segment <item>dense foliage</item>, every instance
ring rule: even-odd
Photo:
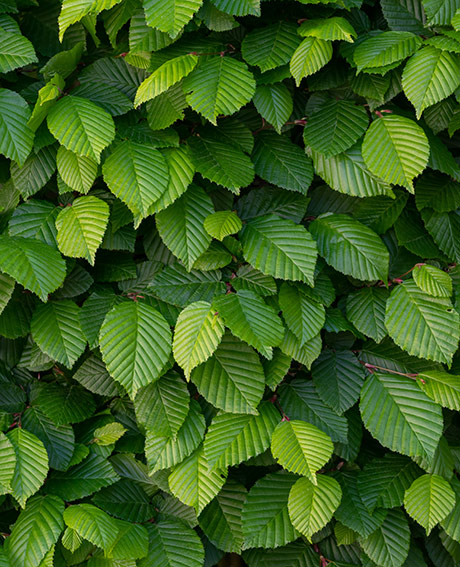
[[[143,0],[0,0],[0,414],[0,567],[196,567],[233,564],[254,567],[452,567],[460,565],[460,322],[460,131],[460,0],[301,0]]]

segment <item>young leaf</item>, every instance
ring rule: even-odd
[[[332,57],[333,51],[331,42],[312,37],[306,37],[295,51],[290,61],[290,71],[295,80],[297,86],[299,86],[303,78],[315,73],[329,62]]]

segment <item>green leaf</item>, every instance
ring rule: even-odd
[[[224,468],[238,464],[262,453],[269,448],[272,434],[281,417],[271,402],[264,402],[258,407],[259,415],[241,415],[219,412],[210,425],[204,441],[204,449],[208,464],[210,468]]]
[[[279,22],[277,24],[265,27],[259,30],[254,30],[246,35],[242,43],[242,51],[243,57],[248,64],[258,66],[262,72],[287,64],[290,60],[295,50],[298,46],[300,42],[295,25],[284,22]]]
[[[282,471],[268,474],[257,481],[249,492],[242,511],[242,520],[244,539],[244,549],[248,549],[253,547],[274,548],[284,545],[297,539],[299,534],[292,524],[288,512],[288,500],[291,489],[297,480],[298,476]]]
[[[131,141],[126,141],[119,144],[106,160],[102,168],[104,179],[112,193],[125,203],[133,213],[144,217],[150,214],[149,209],[155,202],[159,200],[168,188],[169,178],[169,169],[165,158],[158,149],[151,145],[138,143]]]
[[[317,485],[317,479],[316,472],[325,465],[332,455],[333,449],[333,445],[328,435],[313,425],[299,420],[285,421],[279,424],[273,434],[271,444],[271,450],[273,455],[282,466],[288,471],[305,476],[315,485]]]
[[[457,56],[446,51],[441,51],[431,46],[427,46],[417,52],[406,64],[402,78],[402,84],[406,95],[416,110],[417,118],[421,116],[423,110],[450,96],[460,84],[460,62]]]
[[[150,26],[168,34],[173,38],[176,38],[181,30],[192,18],[194,14],[201,6],[203,0],[181,0],[180,2],[177,0],[147,0],[144,6],[146,23]]]
[[[408,556],[410,541],[410,532],[407,520],[401,509],[399,509],[389,511],[382,525],[373,533],[361,542],[362,548],[372,561],[379,565],[391,567],[401,567]]]
[[[219,211],[208,216],[204,221],[204,228],[212,237],[222,241],[225,237],[238,232],[242,227],[242,223],[238,216],[233,211],[227,210],[229,211]]]
[[[80,156],[86,156],[100,163],[101,152],[112,142],[115,136],[115,130],[112,117],[105,111],[97,105],[86,99],[75,96],[67,96],[62,98],[51,108],[47,118],[47,123],[50,131],[63,146]]]
[[[212,543],[222,550],[231,553],[240,553],[243,541],[241,514],[244,502],[246,498],[247,492],[244,486],[233,481],[228,481],[217,496],[203,511],[200,516],[199,521],[200,527]]]
[[[317,255],[316,246],[312,237],[304,228],[287,219],[283,219],[274,214],[264,216],[248,221],[241,234],[241,238],[245,259],[256,268],[268,275],[283,279],[303,281],[313,286],[313,273]],[[263,256],[259,253],[261,249],[265,250]]]
[[[413,278],[417,286],[423,291],[433,296],[448,298],[452,296],[452,280],[447,273],[435,267],[428,264],[417,264],[412,271]]]
[[[15,523],[9,539],[8,552],[9,559],[12,565],[26,565],[32,567],[40,566],[42,560],[57,541],[64,527],[63,519],[64,503],[59,497],[47,495],[31,498]]]
[[[443,25],[449,25],[455,14],[458,7],[458,2],[455,0],[422,0],[423,6],[426,12],[427,18],[430,25],[436,24]]]
[[[33,434],[21,428],[17,428],[8,432],[7,436],[14,449],[16,457],[16,464],[14,474],[11,483],[12,491],[11,493],[23,509],[27,500],[37,492],[44,482],[48,471],[48,455],[42,442]]]
[[[167,61],[157,69],[146,79],[142,82],[137,91],[134,106],[136,107],[147,101],[155,98],[165,92],[188,75],[196,66],[198,62],[197,56],[192,54],[188,54],[183,56],[177,57]]]
[[[94,441],[97,445],[102,446],[107,446],[112,444],[119,440],[124,434],[127,430],[121,423],[113,422],[96,429],[94,432]]]
[[[302,22],[298,30],[298,34],[303,37],[316,37],[320,39],[331,41],[342,40],[352,43],[357,36],[357,33],[349,21],[341,17],[332,17],[325,19],[313,19]]]
[[[449,213],[439,213],[425,208],[422,212],[422,218],[426,229],[440,249],[451,259],[457,262],[460,257],[460,249],[458,235],[460,232],[460,218],[455,212]]]
[[[246,344],[227,333],[211,358],[192,372],[191,379],[201,393],[211,404],[227,412],[252,414],[257,415],[257,407],[263,395],[265,382],[262,366],[256,353]]]
[[[32,43],[25,37],[19,33],[11,32],[2,29],[0,32],[0,72],[5,73],[38,61]]]
[[[411,281],[407,281],[393,290],[387,302],[385,324],[389,334],[398,346],[410,354],[445,363],[450,365],[452,361],[452,356],[457,349],[460,332],[458,313],[454,311],[448,298],[434,297],[424,292]],[[401,328],[401,321],[411,321],[410,329],[404,323],[404,329]]]
[[[168,479],[169,486],[172,493],[183,503],[194,507],[198,515],[207,505],[218,493],[224,484],[227,474],[226,469],[210,469],[202,447],[201,447],[174,468]]]
[[[78,423],[84,421],[94,413],[96,406],[92,395],[78,385],[65,383],[61,384],[54,383],[50,383],[42,386],[38,392],[35,401],[41,410],[57,425],[65,425],[71,423]]]
[[[168,436],[160,435],[155,432],[147,432],[145,448],[146,459],[151,473],[177,465],[192,453],[200,444],[203,438],[205,427],[205,422],[198,403],[194,400],[190,400],[190,409],[175,438]]]
[[[32,318],[31,327],[33,338],[40,348],[45,353],[68,368],[72,368],[74,364],[83,352],[86,345],[86,341],[81,330],[79,323],[79,309],[75,303],[69,300],[49,302],[47,305],[39,305],[36,309]]]
[[[155,382],[141,389],[137,394],[135,400],[135,405],[136,415],[140,423],[144,425],[147,430],[156,433],[157,435],[171,437],[175,438],[186,418],[189,410],[190,400],[189,394],[185,383],[181,377],[175,373],[168,373]]]
[[[56,148],[53,146],[43,148],[36,152],[33,152],[27,159],[21,168],[15,163],[11,163],[11,177],[15,187],[19,190],[22,196],[26,198],[34,194],[48,183],[56,169]]]
[[[389,294],[388,290],[382,288],[372,287],[364,287],[347,296],[346,307],[346,312],[347,318],[356,328],[356,329],[379,343],[387,334],[385,323],[385,309]]]
[[[250,101],[255,91],[255,80],[245,64],[227,56],[209,58],[198,67],[185,79],[183,84],[184,90],[187,94],[187,101],[191,108],[215,125],[218,114],[230,115],[234,113]]]
[[[429,370],[419,373],[419,384],[421,388],[429,397],[442,406],[453,410],[460,411],[460,377],[441,371]]]
[[[300,286],[282,283],[279,293],[279,305],[282,311],[284,320],[289,328],[294,334],[302,345],[306,342],[312,339],[319,333],[323,326],[325,321],[325,310],[323,306],[312,298],[308,293],[308,289]]]
[[[284,328],[280,319],[274,309],[266,304],[262,298],[253,292],[244,290],[234,294],[226,294],[215,299],[213,305],[232,334],[244,341],[259,351],[268,359],[272,359],[272,351],[271,347],[279,345],[284,335]]]
[[[21,423],[24,428],[35,435],[42,441],[48,454],[49,462],[50,467],[57,470],[66,470],[70,464],[75,448],[75,436],[71,425],[57,425],[37,407],[31,407],[24,412]]]
[[[360,43],[353,52],[353,58],[356,65],[358,73],[364,69],[384,67],[403,60],[415,53],[420,46],[422,42],[420,38],[412,33],[407,31],[387,31],[371,37]]]
[[[118,530],[117,539],[107,554],[115,559],[120,561],[127,560],[140,559],[148,555],[148,534],[147,529],[143,526],[119,520],[115,523],[117,523]]]
[[[59,17],[59,41],[62,42],[65,33],[69,26],[81,20],[85,21],[85,16],[86,18],[90,15],[97,15],[100,11],[111,8],[121,0],[85,0],[81,1],[73,0],[64,0]]]
[[[331,42],[312,37],[306,37],[295,51],[290,61],[290,71],[295,80],[297,86],[299,86],[303,78],[313,74],[326,65],[332,58],[333,51]]]
[[[98,508],[90,504],[79,504],[66,508],[64,515],[64,520],[66,525],[77,532],[81,538],[85,539],[97,546],[105,550],[111,548],[116,540],[118,532],[118,527],[116,521],[107,514]]]
[[[342,100],[331,100],[320,106],[312,115],[308,121],[303,134],[305,144],[309,146],[314,150],[324,155],[325,158],[329,158],[347,150],[353,146],[362,136],[366,131],[368,124],[368,115],[363,107],[356,106],[353,102]]]
[[[107,315],[101,328],[99,342],[104,361],[111,376],[126,389],[132,399],[138,390],[159,378],[164,367],[168,361],[171,350],[171,332],[169,326],[163,316],[153,308],[145,304],[132,301],[122,303],[114,307]]]
[[[253,99],[254,106],[265,121],[274,126],[277,133],[281,134],[282,128],[289,119],[293,111],[293,103],[292,96],[287,87],[282,83],[270,85],[261,85],[257,86]]]
[[[387,282],[388,272],[389,253],[382,241],[373,231],[361,223],[346,215],[327,214],[312,222],[309,228],[316,241],[320,255],[324,257],[326,261],[338,271],[362,280],[380,280]]]
[[[271,277],[260,272],[249,265],[243,265],[238,270],[236,274],[236,278],[232,280],[232,287],[238,291],[245,290],[252,291],[263,297],[275,295],[277,291],[275,280]]]
[[[80,257],[84,258],[93,266],[96,252],[102,241],[107,225],[109,218],[109,206],[102,200],[92,196],[78,197],[70,206],[63,209],[56,218],[57,236],[57,241],[61,252],[65,255],[71,257]]]
[[[149,547],[147,557],[142,559],[138,562],[138,567],[157,567],[161,566],[170,567],[202,567],[204,560],[204,552],[202,543],[196,532],[177,519],[172,517],[148,525],[149,539]]]
[[[420,474],[421,470],[413,461],[401,455],[394,453],[386,453],[384,457],[374,459],[367,463],[358,475],[357,484],[360,496],[367,509],[372,512],[377,507],[389,508],[400,507],[403,503],[405,491]]]
[[[341,193],[355,197],[373,197],[381,195],[387,195],[392,197],[393,193],[389,185],[382,180],[373,175],[366,166],[362,155],[361,144],[358,143],[353,146],[342,153],[327,158],[322,154],[315,151],[311,152],[316,173],[333,189]],[[343,179],[347,179],[347,183],[343,184]]]
[[[414,481],[410,487],[405,491],[404,504],[405,508],[409,515],[421,525],[425,528],[427,535],[429,535],[435,525],[442,521],[454,508],[456,499],[455,494],[447,481],[437,474],[425,474]]]
[[[427,165],[430,151],[428,140],[423,130],[413,121],[405,117],[394,115],[388,115],[373,121],[364,138],[362,151],[364,160],[370,171],[388,183],[402,185],[413,193],[413,179],[423,171]]]
[[[297,530],[309,540],[314,534],[325,526],[331,519],[341,500],[341,491],[340,486],[335,479],[320,474],[317,478],[317,483],[315,486],[308,478],[302,478],[298,480],[292,488],[289,497],[288,507],[290,519]]]
[[[0,153],[18,163],[20,166],[24,164],[32,149],[34,134],[27,124],[30,116],[30,111],[26,102],[18,93],[5,89],[0,89]]]
[[[190,149],[191,159],[196,171],[211,181],[229,189],[234,193],[239,194],[239,189],[248,185],[254,180],[254,166],[249,157],[245,154],[237,147],[212,138],[202,137],[192,137],[188,139],[188,146]]]
[[[410,456],[420,456],[432,462],[440,438],[442,433],[443,423],[441,408],[422,392],[416,383],[409,378],[388,374],[380,374],[374,373],[366,380],[361,393],[360,409],[364,424],[373,436],[384,446],[403,454]]]
[[[208,247],[212,239],[204,228],[203,224],[206,217],[213,212],[212,201],[202,188],[192,184],[185,193],[164,211],[159,212],[156,216],[157,228],[162,240],[172,253],[184,263],[189,272],[198,258]]]
[[[165,267],[160,273],[155,275],[151,284],[151,288],[159,298],[169,303],[184,307],[196,301],[211,301],[214,296],[223,294],[226,290],[225,283],[221,281],[221,272],[216,270],[203,272],[204,271],[192,270],[189,273],[181,264],[177,263]]]
[[[313,382],[321,398],[333,409],[340,415],[354,405],[359,398],[360,393],[364,380],[365,376],[363,367],[352,352],[344,350],[332,351],[334,350],[325,350],[313,364],[312,369]]]
[[[300,148],[289,141],[287,137],[278,135],[272,132],[262,132],[256,138],[255,145],[252,157],[256,174],[268,182],[288,190],[295,191],[305,194],[313,178],[313,168],[310,160]]]
[[[7,275],[0,273],[0,315],[8,303],[14,291],[16,284],[14,280]]]
[[[89,455],[65,472],[52,472],[47,480],[46,485],[47,492],[57,495],[69,502],[83,498],[90,495],[104,487],[112,485],[120,479],[108,461],[95,453],[89,453]]]
[[[64,146],[60,146],[56,158],[58,172],[65,184],[74,190],[86,194],[91,188],[97,176],[98,168],[97,162],[88,157],[78,155],[68,150]]]
[[[3,494],[11,491],[11,483],[14,477],[16,462],[16,454],[13,445],[3,433],[0,433],[0,492]]]
[[[213,353],[216,349],[222,338],[225,328],[221,318],[215,311],[209,302],[200,301],[188,305],[180,314],[177,320],[174,334],[173,345],[173,352],[175,360],[184,371],[187,381],[190,377],[190,373],[194,368],[207,360]]]

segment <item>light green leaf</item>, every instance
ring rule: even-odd
[[[100,330],[99,342],[103,358],[109,372],[114,379],[122,384],[132,399],[140,388],[158,379],[169,358],[171,350],[171,332],[168,324],[160,313],[146,304],[131,301],[122,303],[116,306],[108,313]]]
[[[450,300],[446,298],[434,297],[424,292],[412,281],[407,281],[393,290],[387,302],[385,324],[389,334],[395,343],[410,354],[450,365],[452,361],[452,357],[457,349],[460,335],[460,321],[458,313],[453,310]],[[407,325],[410,320],[410,327]]]
[[[257,415],[257,407],[263,396],[265,381],[263,369],[258,356],[249,346],[227,333],[211,358],[192,372],[191,379],[203,396],[216,407],[232,413],[247,413]]]
[[[292,524],[288,512],[288,500],[291,489],[298,479],[297,475],[290,474],[282,470],[277,472],[268,474],[257,481],[250,490],[243,508],[242,517],[244,540],[244,549],[256,547],[275,548],[286,544],[297,539],[299,534]]]
[[[102,200],[92,196],[84,196],[76,199],[70,206],[62,209],[56,219],[57,239],[60,251],[65,255],[71,257],[84,258],[92,265],[94,265],[96,251],[99,247],[103,239],[110,215],[109,206]]]
[[[168,164],[161,152],[152,145],[139,143],[130,140],[121,142],[105,161],[102,168],[104,180],[113,194],[125,203],[134,214],[144,217],[150,215],[150,206],[160,199],[167,190],[170,178]]]
[[[406,95],[415,108],[418,119],[421,115],[423,110],[450,96],[460,84],[460,62],[457,56],[446,51],[442,51],[428,45],[417,52],[406,64],[402,78],[402,84]]]
[[[374,121],[367,131],[363,142],[362,153],[365,162],[370,171],[388,183],[402,185],[413,193],[413,179],[423,171],[427,165],[430,152],[428,140],[422,128],[410,119],[396,115],[387,115]]]
[[[7,436],[14,449],[16,457],[16,463],[14,475],[11,481],[12,492],[11,493],[18,502],[23,509],[27,501],[30,496],[34,495],[43,484],[48,473],[48,456],[45,448],[42,442],[33,434],[21,428],[15,428],[7,433]]]
[[[171,59],[167,61],[157,69],[146,79],[142,82],[137,91],[134,103],[135,107],[160,95],[165,92],[188,75],[196,66],[198,62],[198,57],[192,54],[188,54]]]
[[[319,356],[321,351],[322,345],[320,334],[318,334],[302,345],[299,339],[289,330],[287,330],[284,338],[279,348],[284,354],[289,356],[298,362],[310,369],[312,364]]]
[[[302,22],[298,30],[298,34],[303,37],[314,37],[329,41],[342,40],[353,43],[357,36],[357,33],[349,21],[341,17],[332,17],[325,19],[313,19]]]
[[[420,373],[418,377],[420,387],[429,397],[442,406],[453,410],[460,411],[460,377],[441,371],[429,370]]]
[[[378,280],[387,281],[388,273],[389,253],[382,241],[373,231],[361,223],[346,215],[338,214],[326,214],[312,222],[309,228],[316,241],[320,255],[324,257],[326,261],[338,271],[362,280]]]
[[[308,478],[302,478],[298,480],[292,488],[289,497],[288,507],[290,519],[297,530],[309,540],[311,540],[312,535],[324,527],[331,519],[340,502],[342,493],[340,486],[335,479],[320,474],[317,478],[317,483],[315,486]]]
[[[187,101],[192,108],[215,125],[218,114],[230,115],[234,113],[250,101],[255,91],[255,80],[245,64],[227,56],[209,58],[204,62],[185,79],[183,84],[184,90],[187,94]]]
[[[226,211],[219,211],[208,216],[204,221],[204,228],[212,237],[222,241],[225,237],[238,232],[242,227],[242,223],[238,216],[232,211],[228,210]]]
[[[106,446],[115,443],[122,437],[127,430],[121,423],[117,422],[113,422],[96,429],[94,432],[94,443],[101,446]]]
[[[238,464],[262,453],[269,447],[272,434],[281,417],[271,402],[264,402],[258,407],[259,415],[241,415],[219,412],[210,425],[204,441],[204,450],[210,468],[224,468]]]
[[[299,420],[285,421],[279,424],[272,435],[271,448],[273,455],[281,465],[288,471],[305,476],[315,485],[317,485],[317,479],[316,472],[325,465],[332,455],[333,449],[333,445],[328,435],[313,425]]]
[[[0,153],[13,160],[20,165],[24,164],[32,148],[34,137],[34,133],[27,123],[30,116],[30,112],[29,107],[25,100],[17,93],[6,89],[0,89]]]
[[[422,43],[421,38],[408,31],[387,31],[367,39],[359,44],[354,51],[353,56],[354,61],[357,66],[358,73],[364,69],[369,69],[384,67],[403,60],[415,53]]]
[[[168,34],[173,38],[176,38],[182,29],[192,18],[194,14],[201,6],[203,0],[147,0],[144,4],[145,15],[146,23],[150,26]]]
[[[213,354],[222,338],[225,328],[220,316],[208,302],[200,301],[188,305],[179,315],[175,328],[173,343],[173,352],[175,360],[184,371],[187,380],[189,380],[192,369],[204,362]]]
[[[86,345],[86,341],[81,330],[79,323],[79,308],[73,301],[67,300],[49,302],[47,305],[39,305],[36,309],[32,318],[31,326],[32,336],[42,351],[68,368],[72,368],[74,364],[83,352]]]
[[[254,267],[266,274],[282,279],[303,281],[313,286],[313,275],[317,254],[316,246],[314,240],[306,229],[290,220],[281,218],[276,215],[272,214],[253,219],[247,222],[241,234],[241,238],[245,259]],[[264,251],[262,256],[260,250]]]
[[[1,29],[0,32],[0,73],[7,73],[13,70],[38,61],[32,43],[25,37],[19,33],[11,32]]]
[[[210,469],[202,446],[195,451],[195,452],[174,468],[168,479],[169,486],[172,493],[183,503],[194,507],[198,515],[207,505],[218,493],[224,484],[227,474],[226,469]]]
[[[325,158],[329,158],[347,150],[359,140],[365,132],[369,121],[367,113],[364,108],[360,106],[356,106],[353,102],[344,100],[330,100],[320,106],[309,118],[303,134],[305,144],[309,146],[314,150],[324,155]]]
[[[456,499],[455,494],[447,481],[437,474],[425,474],[414,481],[410,487],[406,490],[404,500],[404,506],[409,515],[421,525],[425,528],[427,535],[429,535],[433,528],[440,522],[451,512],[455,505]]]
[[[58,172],[65,184],[74,190],[86,194],[91,188],[97,176],[98,168],[97,162],[88,157],[78,155],[68,150],[64,146],[60,146],[56,158]]]
[[[89,15],[96,15],[103,10],[110,9],[122,0],[64,0],[59,17],[59,41],[63,42],[63,38],[66,31],[71,25],[82,20]]]
[[[189,272],[198,258],[208,247],[212,239],[204,228],[203,224],[206,217],[213,212],[212,201],[202,188],[192,184],[184,194],[166,209],[156,215],[157,228],[162,240],[172,253],[184,263]]]
[[[174,372],[170,372],[155,382],[141,389],[137,394],[134,403],[138,421],[144,425],[146,429],[160,436],[166,436],[175,438],[186,418],[189,410],[190,398],[186,385],[182,378]]]
[[[412,271],[413,278],[417,286],[423,291],[433,296],[447,298],[451,297],[453,290],[451,277],[445,272],[434,266],[427,264],[417,264]]]
[[[423,392],[413,380],[398,375],[373,373],[365,382],[361,394],[360,409],[364,425],[370,432],[382,445],[400,453],[410,456],[420,456],[432,462],[442,432],[443,422],[441,407],[434,402]]]
[[[116,521],[103,511],[96,507],[90,504],[79,504],[66,508],[64,515],[64,520],[66,525],[77,532],[80,537],[89,541],[95,545],[105,550],[110,549],[116,541],[118,532],[118,526]]]
[[[308,288],[282,283],[279,294],[279,305],[283,313],[284,318],[288,327],[297,338],[302,345],[306,342],[312,339],[319,333],[323,326],[325,321],[325,307],[313,299],[307,292]]]
[[[243,57],[248,64],[258,66],[262,72],[287,64],[301,41],[297,34],[296,26],[292,24],[284,22],[280,22],[274,25],[268,26],[252,31],[246,35],[242,43],[242,53]]]
[[[64,502],[56,496],[47,495],[45,496],[36,496],[29,500],[25,508],[20,514],[14,525],[9,539],[8,552],[9,559],[12,565],[22,565],[30,567],[37,567],[57,541],[64,527],[63,517],[64,509]]]
[[[244,341],[259,351],[268,359],[272,359],[272,351],[271,347],[279,345],[284,335],[284,328],[275,310],[266,304],[262,298],[253,292],[242,290],[235,294],[226,294],[215,299],[213,305],[232,334]]]
[[[346,307],[346,312],[347,318],[356,328],[356,329],[379,343],[387,334],[385,323],[385,313],[386,303],[389,296],[388,290],[376,287],[363,287],[347,296]]]
[[[251,15],[260,16],[260,0],[213,0],[213,5],[223,12],[227,14],[238,16]]]
[[[11,491],[11,485],[14,475],[16,463],[16,454],[12,444],[4,434],[0,432],[0,493],[3,494]]]
[[[331,60],[333,52],[332,45],[333,43],[312,37],[308,37],[303,40],[294,53],[290,61],[290,71],[295,80],[297,86],[299,86],[303,78],[313,74],[326,65]]]
[[[47,119],[49,130],[61,144],[74,153],[91,158],[100,164],[100,154],[113,140],[115,136],[115,129],[112,117],[99,106],[88,100],[77,96],[67,96],[62,98],[50,109]]]

